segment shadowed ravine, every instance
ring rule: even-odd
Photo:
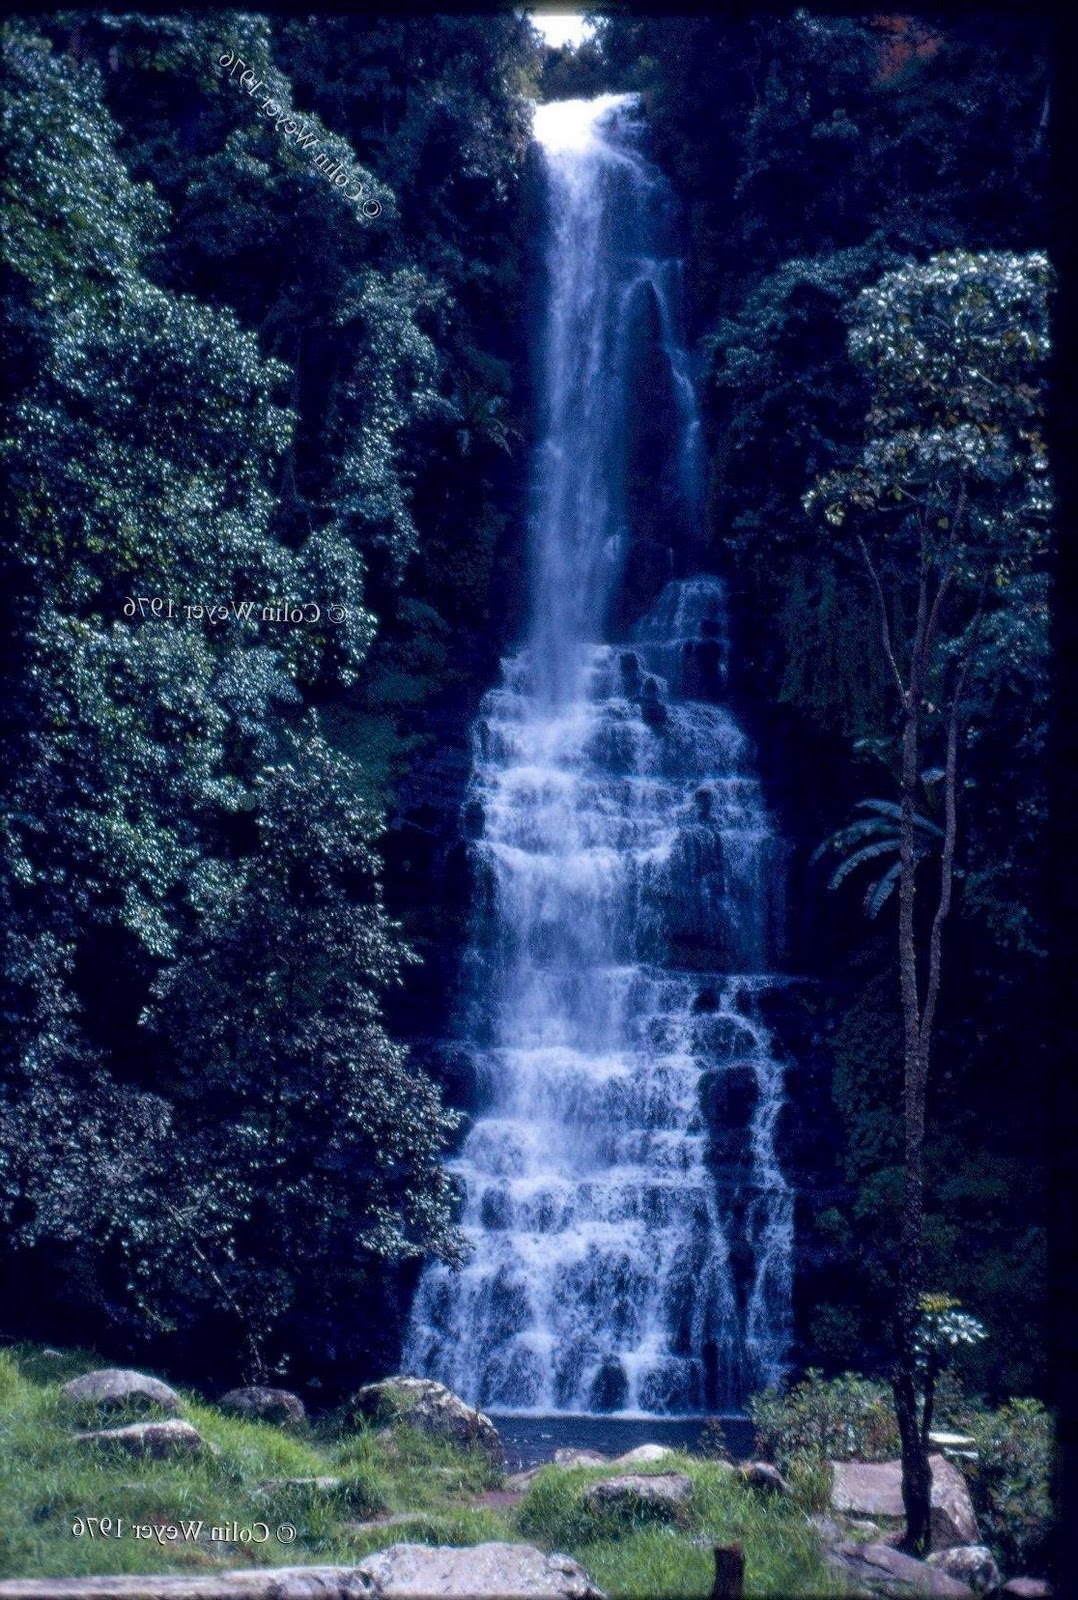
[[[701,517],[700,424],[679,317],[680,266],[669,245],[670,189],[644,155],[633,96],[543,106],[536,119],[545,188],[547,266],[539,338],[539,431],[533,485],[530,639],[481,704],[467,814],[478,883],[467,975],[471,999],[461,1029],[479,1075],[483,1105],[454,1166],[467,1191],[462,1224],[475,1253],[459,1273],[431,1264],[417,1290],[403,1366],[444,1382],[470,1401],[498,1410],[683,1413],[730,1408],[781,1371],[789,1339],[793,1200],[773,1151],[784,1078],[757,1006],[760,991],[772,983],[781,926],[781,846],[770,830],[747,740],[723,703],[727,649],[724,590],[713,576],[671,580],[623,642],[610,644],[610,614],[632,557],[626,487],[632,416],[650,400],[632,384],[647,329],[668,369],[672,439],[655,481],[675,533]]]

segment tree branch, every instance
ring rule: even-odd
[[[920,1026],[921,1060],[926,1060],[938,997],[941,975],[942,929],[950,910],[957,828],[956,823],[956,795],[959,705],[975,650],[983,613],[983,589],[969,640],[956,681],[949,714],[945,763],[945,829],[940,870],[940,892],[930,934],[926,991]]]
[[[891,633],[881,581],[869,554],[867,545],[862,535],[857,534],[857,542],[872,582],[878,605],[883,650],[893,676],[900,703],[905,704],[906,693],[892,646]]]

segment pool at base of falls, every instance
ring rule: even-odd
[[[647,1443],[693,1452],[699,1451],[704,1428],[711,1419],[721,1423],[727,1449],[734,1460],[748,1460],[753,1452],[754,1427],[745,1414],[723,1415],[713,1419],[702,1416],[658,1417],[645,1415],[494,1412],[489,1413],[503,1441],[510,1473],[520,1471],[553,1459],[556,1449],[592,1450],[612,1458]]]

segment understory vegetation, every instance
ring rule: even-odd
[[[682,1522],[659,1522],[646,1504],[637,1516],[594,1513],[582,1498],[588,1484],[604,1476],[604,1468],[543,1469],[516,1505],[485,1507],[481,1497],[502,1479],[483,1450],[458,1448],[412,1429],[343,1428],[331,1413],[317,1426],[288,1431],[271,1424],[239,1421],[186,1393],[182,1413],[216,1451],[187,1460],[124,1463],[72,1438],[74,1420],[59,1398],[60,1383],[100,1364],[84,1352],[21,1347],[0,1353],[0,1574],[23,1576],[117,1572],[211,1571],[222,1565],[354,1564],[361,1556],[400,1541],[464,1546],[494,1539],[522,1540],[573,1555],[610,1596],[634,1600],[645,1595],[704,1597],[712,1592],[714,1544],[740,1541],[745,1548],[747,1593],[757,1596],[821,1596],[842,1593],[820,1559],[819,1544],[800,1505],[764,1498],[714,1462],[679,1454],[632,1469],[644,1473],[685,1471],[693,1480],[693,1492]],[[293,1524],[295,1543],[210,1541],[210,1527]],[[131,1526],[179,1524],[203,1521],[203,1537],[176,1542],[131,1537]],[[76,1518],[123,1518],[124,1538],[74,1536]],[[109,1425],[136,1419],[113,1411]]]

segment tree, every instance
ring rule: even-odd
[[[805,498],[848,543],[867,579],[877,614],[879,647],[897,704],[897,730],[880,729],[893,750],[898,794],[898,904],[897,959],[903,1035],[904,1179],[892,1380],[901,1438],[908,1545],[920,1552],[929,1537],[930,1474],[915,1402],[925,1206],[924,1152],[926,1095],[943,968],[943,936],[956,884],[960,753],[985,708],[971,691],[971,678],[1005,671],[998,644],[1009,635],[995,624],[1000,613],[1017,608],[1037,628],[1050,509],[1046,449],[1041,429],[1050,270],[1043,254],[951,252],[890,272],[856,299],[850,337],[850,354],[870,372],[874,391],[861,458],[852,468],[820,477]],[[918,808],[934,804],[938,789],[943,831],[928,917],[920,911],[917,871],[927,837]]]
[[[57,53],[23,22],[4,32],[6,210],[5,329],[15,360],[2,440],[13,534],[3,553],[15,648],[3,746],[0,899],[7,938],[4,1055],[0,1063],[0,1206],[6,1267],[27,1281],[28,1263],[51,1306],[101,1315],[92,1331],[134,1340],[192,1326],[220,1310],[258,1372],[268,1336],[298,1302],[356,1282],[370,1263],[453,1249],[451,1182],[438,1163],[454,1121],[382,1028],[379,1008],[405,960],[398,929],[380,911],[379,823],[355,801],[365,775],[327,750],[304,703],[353,683],[374,634],[359,546],[383,538],[398,569],[416,539],[396,441],[433,405],[439,352],[415,322],[432,297],[422,273],[367,271],[370,240],[332,192],[241,98],[247,139],[219,115],[233,87],[212,78],[212,29],[129,17],[131,54],[145,64],[148,41],[171,62],[201,63],[193,93],[226,146],[215,161],[185,150],[166,166],[173,199],[200,198],[195,168],[238,219],[204,235],[239,256],[250,219],[280,226],[296,264],[305,220],[336,239],[338,299],[317,312],[347,346],[347,371],[313,430],[333,447],[319,514],[282,530],[277,483],[291,459],[298,416],[282,401],[295,375],[226,304],[208,304],[157,280],[170,216],[150,182],[133,182],[118,152],[121,133],[105,108],[102,69]],[[285,989],[297,991],[293,1022],[275,1012],[273,1037],[237,1049],[219,1128],[207,1135],[199,1114],[214,1092],[215,1028],[242,1006],[252,1017]],[[321,619],[288,629],[266,618],[287,598],[317,604]],[[306,925],[273,920],[273,894],[287,880]],[[202,961],[219,962],[210,1015],[197,1010]],[[172,1005],[205,1055],[175,1045]],[[286,1073],[310,1114],[302,1131]],[[249,183],[252,152],[274,161]],[[253,191],[241,209],[229,181]],[[273,1127],[290,1133],[287,1161]],[[293,199],[310,210],[289,223]]]
[[[406,1052],[386,1035],[380,1016],[381,996],[397,982],[407,955],[381,905],[376,852],[377,820],[355,797],[358,781],[350,763],[308,732],[291,761],[267,767],[256,783],[258,844],[239,881],[227,882],[176,962],[162,974],[143,1022],[173,1065],[177,1122],[185,1134],[185,1172],[173,1175],[180,1194],[200,1197],[184,1220],[174,1204],[171,1245],[141,1263],[149,1293],[175,1316],[190,1320],[201,1300],[224,1301],[242,1327],[249,1378],[264,1382],[269,1338],[279,1359],[293,1354],[281,1329],[298,1303],[323,1294],[327,1278],[355,1286],[370,1263],[432,1254],[456,1264],[463,1260],[463,1240],[450,1222],[457,1189],[439,1162],[460,1118],[442,1107],[434,1084],[409,1065]],[[208,1245],[198,1220],[208,1214],[217,1221],[215,1241]],[[183,1260],[196,1244],[202,1260]]]

